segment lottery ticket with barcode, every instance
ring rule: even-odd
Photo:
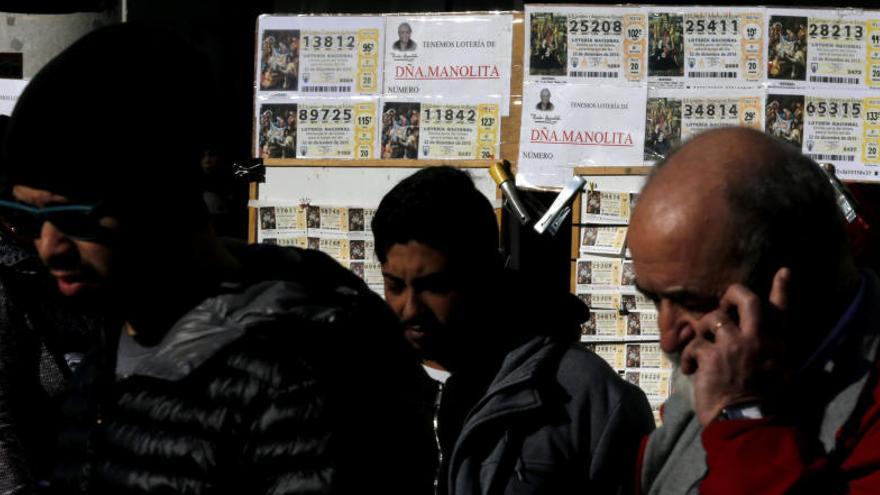
[[[880,95],[874,96],[867,92],[820,89],[786,90],[777,88],[769,90],[766,102],[766,132],[777,138],[800,148],[805,155],[818,162],[833,163],[837,174],[842,180],[865,181],[880,181]]]
[[[636,7],[561,6],[553,5],[525,5],[526,39],[524,46],[524,72],[527,81],[546,83],[564,83],[637,84],[646,81],[647,25],[646,11]]]
[[[330,96],[379,95],[381,90],[381,54],[383,49],[385,19],[379,16],[320,16],[267,16],[260,16],[258,23],[259,39],[257,73],[257,87],[260,97],[277,93],[293,96]]]
[[[880,87],[880,14],[844,9],[767,9],[766,14],[768,81],[771,85],[781,87],[811,87],[853,89],[868,87]]]
[[[697,133],[719,127],[738,126],[761,130],[764,125],[764,89],[738,90],[687,90],[651,89],[648,96],[645,121],[645,161],[651,163],[661,160],[682,143]]]
[[[763,47],[763,9],[750,7],[658,7],[650,7],[649,18],[648,80],[652,87],[680,88],[693,87],[734,88],[758,87],[764,78]]]

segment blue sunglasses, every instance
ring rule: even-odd
[[[28,239],[35,239],[40,237],[44,222],[49,222],[66,235],[82,240],[98,240],[107,237],[107,228],[100,226],[101,210],[102,203],[91,205],[70,204],[38,208],[14,201],[0,200],[0,223],[15,236]]]

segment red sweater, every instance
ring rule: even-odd
[[[880,383],[877,379],[879,364],[866,385],[871,388],[861,400],[867,400],[866,405],[857,408],[858,422],[852,417],[852,428],[845,426],[838,430],[837,447],[828,455],[817,438],[808,444],[793,426],[781,424],[773,419],[714,421],[702,431],[702,441],[706,454],[708,473],[701,485],[701,493],[712,495],[721,494],[768,494],[805,493],[828,494],[840,493],[853,494],[880,494]]]

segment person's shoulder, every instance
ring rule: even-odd
[[[579,394],[592,395],[600,395],[620,399],[626,396],[641,392],[637,387],[623,379],[606,361],[593,352],[585,348],[582,344],[573,343],[567,345],[562,355],[557,369],[556,376],[562,386]]]

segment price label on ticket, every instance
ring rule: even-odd
[[[376,148],[377,110],[378,105],[376,101],[356,102],[324,103],[318,102],[302,103],[296,104],[297,125],[296,130],[296,158],[331,159],[370,159],[378,157]]]
[[[761,130],[764,125],[763,90],[729,90],[725,91],[713,90],[661,90],[650,90],[647,104],[645,122],[645,162],[661,161],[673,149],[697,133],[718,127],[739,126]]]
[[[500,137],[500,124],[499,105],[495,103],[477,103],[386,101],[383,106],[382,118],[381,153],[382,158],[437,159],[491,159],[497,157]]]
[[[688,87],[711,87],[720,88],[755,87],[762,82],[765,72],[763,58],[764,36],[764,17],[761,10],[750,8],[714,8],[700,7],[667,9],[659,7],[651,9],[649,17],[649,35],[648,76],[652,86],[677,88]]]
[[[512,32],[512,16],[508,14],[491,15],[421,16],[390,16],[386,18],[384,95],[422,98],[456,98],[465,97],[486,98],[499,105],[502,115],[509,114]]]
[[[871,39],[876,23],[864,14],[842,9],[827,10],[787,9],[767,9],[767,31],[768,81],[777,86],[840,88],[880,87],[880,70],[874,76],[873,69],[880,60],[880,39]]]
[[[258,91],[266,93],[281,92],[298,95],[342,96],[355,95],[378,95],[381,89],[381,58],[385,20],[380,17],[307,17],[261,16],[259,21],[260,45],[258,49]]]
[[[525,5],[526,39],[524,58],[526,80],[540,82],[581,83],[597,82],[604,83],[644,82],[647,74],[646,55],[648,48],[646,13],[637,7],[598,8],[593,6],[578,6]]]

